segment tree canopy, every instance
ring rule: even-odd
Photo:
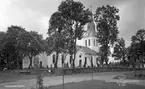
[[[30,63],[29,68],[33,68],[32,65],[32,57],[33,57],[44,51],[43,44],[44,44],[42,39],[42,35],[41,35],[34,31],[29,31],[31,32],[25,32],[21,34],[17,37],[17,41],[16,45],[17,51],[15,52],[19,53],[19,55],[23,57],[23,58],[27,56],[29,57],[30,61]]]
[[[57,34],[55,33],[59,34],[58,33],[63,35],[66,40],[65,39],[66,43],[70,46],[68,46],[69,50],[69,52],[72,56],[74,53],[74,58],[72,62],[73,67],[75,66],[74,63],[76,51],[76,41],[77,39],[81,39],[83,35],[84,31],[83,29],[84,25],[90,21],[90,17],[91,13],[89,10],[90,9],[85,9],[85,7],[81,2],[72,0],[64,0],[66,1],[62,1],[58,8],[57,12],[53,13],[49,21],[49,26],[48,33],[51,37],[52,34]],[[55,48],[59,48],[59,45],[54,45],[58,47]],[[57,49],[57,54],[59,53]],[[57,41],[59,40],[54,40]],[[58,60],[57,58],[56,60]]]
[[[108,5],[104,6],[104,5],[102,6],[97,8],[95,14],[95,21],[97,25],[96,27],[98,32],[97,35],[98,41],[101,47],[100,51],[103,51],[101,52],[104,57],[104,61],[105,61],[107,65],[108,63],[108,55],[110,54],[109,49],[111,44],[112,46],[116,40],[117,42],[117,38],[119,33],[117,25],[117,21],[118,21],[120,17],[116,14],[119,12],[119,8],[118,10],[116,7]]]

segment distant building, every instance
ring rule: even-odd
[[[93,18],[91,22],[87,24],[87,28],[86,32],[83,37],[81,41],[82,43],[82,45],[77,45],[76,49],[77,49],[75,64],[75,67],[95,67],[93,66],[97,67],[98,63],[99,65],[98,58],[99,54],[98,53],[99,48],[98,41],[96,37],[97,33],[95,28],[95,24],[93,20]],[[39,63],[37,63],[38,61],[34,61],[33,63],[33,67],[34,65],[37,69],[37,64],[41,65],[43,67],[54,67],[54,62],[53,64],[55,57],[56,59],[56,52],[53,52],[52,54],[48,56],[44,53],[41,54],[36,56],[38,58],[33,58],[33,60],[36,59],[38,60],[39,59]],[[70,55],[67,55],[65,60],[64,63],[69,67],[71,67]],[[25,59],[24,57],[23,64],[23,68],[28,68],[29,64],[29,60],[27,56]],[[58,67],[62,67],[62,60],[61,60],[63,55],[61,54],[59,54],[58,63]]]

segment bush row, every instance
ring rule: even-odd
[[[91,73],[94,72],[92,73],[99,72],[110,72],[125,71],[131,71],[138,70],[142,70],[142,68],[135,68],[137,69],[132,68],[128,68],[114,67],[104,67],[100,68],[54,68],[50,69],[52,74],[60,75],[64,74],[67,75],[74,74],[87,73]]]

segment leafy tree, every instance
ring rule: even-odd
[[[58,32],[62,34],[65,34],[66,38],[69,39],[70,44],[69,48],[70,46],[70,53],[71,55],[74,54],[74,59],[72,61],[73,68],[75,65],[74,63],[76,51],[76,43],[77,39],[81,39],[83,34],[84,33],[83,28],[86,23],[90,21],[89,17],[91,13],[90,12],[87,8],[86,10],[84,6],[81,2],[77,2],[72,0],[64,0],[66,1],[62,1],[58,8],[58,11],[54,13],[51,17],[51,18],[49,22],[50,26],[48,31],[49,33],[53,33]]]
[[[4,62],[5,63],[7,68],[12,68],[12,67],[12,65],[16,65],[14,66],[13,67],[15,67],[19,68],[20,67],[19,63],[20,64],[22,65],[22,61],[21,61],[19,57],[18,59],[18,54],[16,52],[16,47],[15,47],[17,36],[18,38],[18,35],[26,31],[25,30],[25,29],[19,26],[10,26],[12,27],[8,27],[8,29],[4,36],[1,40],[0,48],[1,50]]]
[[[108,57],[109,53],[108,50],[110,50],[110,46],[108,45],[113,45],[114,43],[117,39],[118,33],[119,33],[117,25],[117,21],[119,20],[119,15],[116,14],[119,12],[119,8],[118,10],[116,7],[108,5],[105,6],[102,6],[97,8],[95,14],[95,21],[97,25],[98,35],[97,34],[98,41],[100,44],[102,51],[101,49],[102,53],[102,54],[104,58],[105,63],[108,64]]]
[[[5,36],[5,32],[0,32],[0,44],[1,42],[1,41],[4,37]]]
[[[17,50],[16,52],[19,53],[20,56],[24,58],[24,57],[28,56],[30,61],[29,67],[27,68],[33,68],[32,63],[32,58],[40,53],[44,51],[43,43],[44,45],[44,43],[42,39],[42,35],[41,35],[34,31],[29,31],[31,32],[25,32],[21,34],[18,35],[16,46]]]
[[[115,45],[113,55],[115,58],[121,60],[121,62],[125,63],[126,61],[127,54],[127,50],[125,46],[125,40],[123,38],[119,38],[121,39],[118,39]]]
[[[128,62],[129,60],[130,66],[131,64],[134,69],[138,64],[139,66],[140,61],[139,63],[140,59],[140,44],[138,43],[135,43],[131,44],[131,45],[128,49],[128,54],[127,52],[128,58]]]
[[[4,56],[3,52],[4,54],[1,44],[2,44],[2,40],[3,40],[5,36],[5,32],[0,32],[0,67],[1,69],[4,65],[4,57],[3,54]]]
[[[137,55],[140,62],[142,65],[143,68],[144,66],[145,60],[144,56],[145,58],[145,50],[144,52],[145,48],[145,30],[143,29],[139,29],[141,30],[138,30],[136,34],[132,36],[131,40],[132,38],[132,45],[136,45],[135,48],[135,49],[139,51],[135,51],[137,52],[136,55],[136,57]],[[134,56],[135,56],[135,55],[134,54]]]
[[[47,50],[48,49],[47,51],[46,49],[46,52],[48,55],[52,53],[52,52],[56,52],[56,58],[53,60],[55,60],[54,65],[55,68],[57,68],[58,58],[59,53],[65,52],[65,45],[66,41],[65,43],[65,37],[61,34],[57,32],[58,33],[55,33],[48,38],[47,39],[48,44],[47,42],[48,46]]]

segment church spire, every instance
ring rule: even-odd
[[[92,23],[93,20],[93,15],[92,10],[92,6],[90,6],[90,13],[91,11],[90,19]]]
[[[87,30],[84,36],[85,37],[92,37],[90,36],[96,37],[97,33],[95,27],[94,19],[93,19],[92,6],[90,6],[91,15],[90,16],[90,20],[91,20],[87,25]]]

